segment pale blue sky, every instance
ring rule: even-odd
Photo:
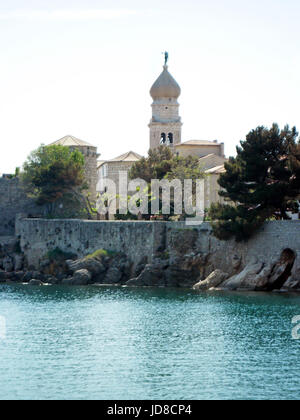
[[[300,2],[295,0],[154,0],[98,0],[43,0],[0,0],[0,139],[1,143],[0,172],[10,172],[22,164],[28,154],[42,142],[49,143],[70,134],[97,145],[102,159],[112,158],[131,149],[145,155],[149,145],[148,125],[151,115],[149,89],[161,71],[163,60],[162,51],[166,50],[170,53],[169,69],[182,88],[180,100],[183,124],[183,140],[206,139],[224,141],[226,155],[235,153],[235,146],[249,130],[259,125],[270,125],[274,120],[282,126],[287,123],[300,127],[300,57],[298,52],[300,40]]]

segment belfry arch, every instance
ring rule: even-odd
[[[165,145],[166,143],[166,134],[165,133],[161,133],[160,143],[161,145]]]
[[[171,145],[173,144],[173,133],[168,133],[168,144]]]

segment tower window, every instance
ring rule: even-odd
[[[174,134],[170,133],[168,135],[168,142],[169,144],[173,144],[173,135]]]
[[[165,144],[166,142],[166,134],[164,133],[161,134],[160,144]]]

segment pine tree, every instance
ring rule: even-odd
[[[300,194],[300,143],[297,139],[298,135],[295,127],[291,129],[287,126],[281,131],[276,123],[269,129],[262,126],[250,131],[245,140],[240,142],[241,146],[237,146],[237,157],[231,157],[225,165],[226,172],[221,175],[218,182],[222,189],[219,194],[230,204],[215,204],[211,206],[210,212],[214,233],[219,239],[227,239],[233,236],[238,240],[248,239],[256,229],[263,224],[266,219],[273,217],[277,219],[289,219],[286,210],[297,207],[296,200]]]

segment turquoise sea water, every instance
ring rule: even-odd
[[[0,286],[0,316],[6,317],[6,339],[0,339],[0,399],[7,399],[300,399],[300,341],[293,340],[291,319],[300,313],[300,296],[293,295],[221,293],[199,294],[193,291],[156,289],[101,288],[93,287],[82,288],[11,286]]]

